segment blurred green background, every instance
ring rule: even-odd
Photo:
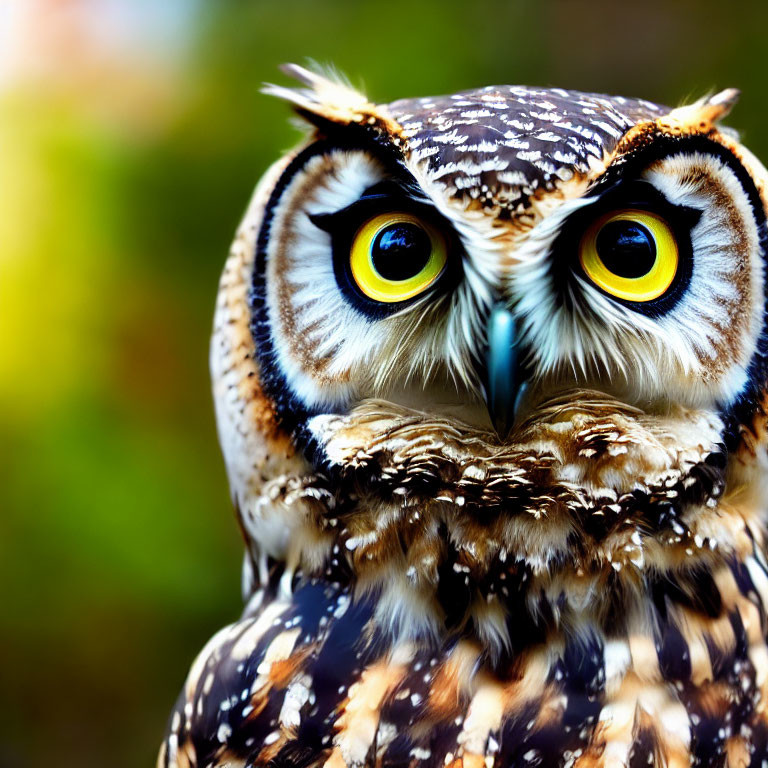
[[[768,158],[766,119],[768,5],[709,1],[621,3],[611,0],[512,0],[483,3],[401,0],[378,3],[306,0],[18,0],[0,0],[0,635],[0,766],[129,767],[152,765],[168,712],[194,655],[217,628],[238,616],[240,547],[216,440],[207,372],[207,344],[217,281],[231,234],[261,171],[299,137],[284,106],[258,93],[263,80],[285,82],[276,67],[285,61],[333,63],[377,100],[432,94],[495,83],[555,85],[640,96],[672,104],[731,84],[743,89],[742,102],[730,120],[757,154]]]

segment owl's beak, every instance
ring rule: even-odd
[[[492,308],[487,325],[487,345],[484,363],[483,380],[486,402],[493,425],[500,437],[505,438],[509,433],[513,425],[516,412],[526,388],[526,383],[523,378],[522,352],[514,316],[504,304],[498,303]]]

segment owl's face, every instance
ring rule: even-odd
[[[261,355],[285,416],[341,413],[370,397],[402,402],[436,413],[444,403],[465,405],[465,419],[489,426],[480,407],[489,396],[488,365],[507,365],[514,349],[520,378],[505,393],[513,400],[524,382],[531,388],[529,400],[558,386],[597,389],[643,407],[665,408],[671,403],[726,409],[747,387],[764,316],[764,269],[760,238],[764,215],[755,183],[729,143],[698,135],[685,138],[647,129],[627,138],[603,167],[595,168],[609,138],[618,139],[631,124],[610,103],[583,96],[525,92],[521,97],[494,90],[439,102],[396,104],[391,108],[409,139],[392,136],[390,141],[409,142],[408,161],[396,155],[397,147],[346,128],[307,146],[282,173],[266,209],[259,245],[254,326]]]
[[[598,578],[606,570],[685,567],[692,540],[703,556],[740,543],[716,523],[728,485],[745,485],[758,459],[754,438],[767,378],[764,169],[732,136],[715,125],[736,98],[731,91],[673,112],[648,102],[558,90],[493,87],[443,98],[407,100],[380,107],[345,88],[299,70],[308,90],[271,89],[291,101],[315,129],[305,146],[274,166],[257,191],[223,278],[212,355],[220,432],[235,497],[256,567],[265,555],[287,561],[289,570],[352,572],[363,586],[382,593],[382,616],[415,632],[449,621],[452,608],[441,593],[451,572],[469,593],[465,612],[489,641],[505,642],[496,574],[507,559],[554,582],[565,571]]]

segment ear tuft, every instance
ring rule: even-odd
[[[689,105],[683,106],[673,110],[661,120],[671,124],[675,123],[684,128],[695,131],[702,131],[711,130],[722,119],[728,115],[739,99],[740,91],[734,88],[729,88],[712,95],[704,97]]]
[[[391,133],[399,133],[399,127],[388,113],[386,107],[372,103],[361,93],[353,88],[336,73],[331,73],[327,76],[295,64],[284,64],[280,70],[306,87],[291,88],[267,83],[261,91],[289,102],[303,115],[314,122],[313,117],[339,124],[364,123],[379,125]]]
[[[702,106],[712,111],[712,121],[715,122],[727,116],[739,100],[741,94],[739,90],[735,88],[729,88],[713,95],[703,101]]]

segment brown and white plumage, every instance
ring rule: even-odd
[[[243,585],[247,605],[242,618],[216,635],[194,663],[171,719],[159,760],[160,766],[413,766],[568,766],[763,766],[768,760],[768,649],[765,641],[768,570],[765,557],[766,401],[765,169],[718,122],[736,98],[730,91],[674,111],[642,101],[559,90],[503,87],[377,106],[349,88],[293,67],[305,89],[270,87],[314,126],[308,142],[264,175],[238,233],[220,283],[211,358],[219,433],[247,549]],[[648,303],[618,300],[593,282],[576,255],[595,216],[619,207],[649,211],[673,222],[680,249],[678,271],[666,293]],[[379,307],[350,283],[345,260],[364,220],[389,209],[414,211],[445,240],[448,265],[430,287],[410,299]],[[509,431],[488,417],[488,321],[499,306],[515,319],[526,383]]]

